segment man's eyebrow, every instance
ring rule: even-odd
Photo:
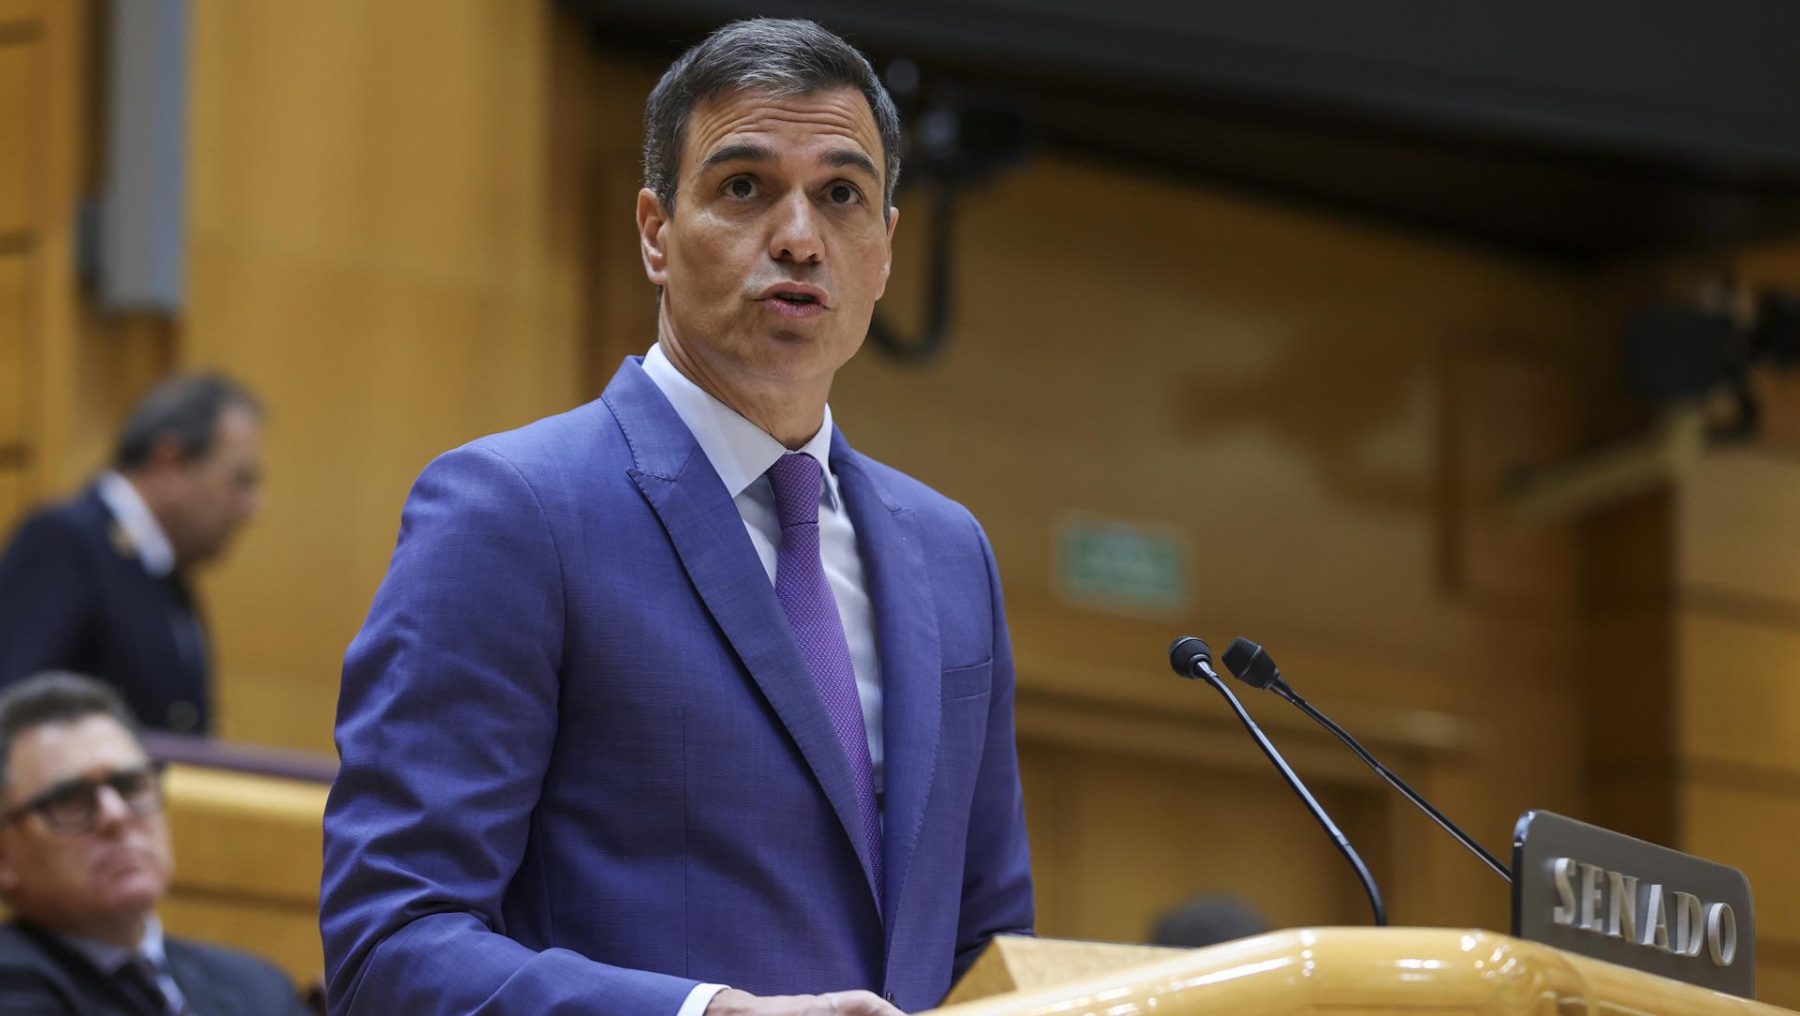
[[[705,173],[720,165],[737,162],[772,162],[777,157],[771,148],[758,144],[745,142],[727,145],[713,151],[702,162],[698,172]],[[874,163],[866,154],[853,149],[833,149],[821,155],[821,162],[830,167],[860,170],[872,180],[879,182],[882,176]]]
[[[710,153],[702,163],[699,171],[703,173],[721,164],[733,162],[763,162],[772,161],[775,157],[773,150],[765,146],[751,143],[736,143],[719,148]]]
[[[862,152],[848,149],[833,149],[825,154],[821,160],[827,165],[838,168],[850,168],[862,170],[874,181],[879,182],[882,177],[870,158]]]

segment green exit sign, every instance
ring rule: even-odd
[[[1169,526],[1071,516],[1058,525],[1058,588],[1065,599],[1078,604],[1119,613],[1164,615],[1182,610],[1188,602],[1188,551],[1180,530]]]

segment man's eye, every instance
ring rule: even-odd
[[[846,205],[856,202],[860,197],[860,192],[854,187],[845,183],[832,184],[828,191],[828,196],[833,203]]]
[[[84,802],[93,798],[96,790],[94,785],[85,781],[75,781],[53,789],[42,797],[42,806],[48,809],[59,811],[81,806]]]
[[[744,199],[751,197],[755,191],[754,184],[746,178],[736,177],[727,182],[725,190],[727,194],[735,198]]]

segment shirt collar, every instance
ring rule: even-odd
[[[162,577],[172,573],[176,563],[174,551],[163,529],[132,483],[116,471],[101,474],[97,484],[99,496],[135,549],[146,570],[154,576]]]
[[[680,372],[657,345],[653,345],[643,359],[643,368],[685,424],[734,499],[762,477],[789,450],[769,434],[708,393]],[[833,419],[829,405],[825,406],[819,431],[798,451],[816,458],[824,471],[824,502],[835,511],[841,504],[838,485],[829,461]]]
[[[59,934],[55,936],[71,949],[84,957],[95,967],[108,976],[115,975],[135,956],[144,956],[159,971],[168,969],[163,933],[158,917],[153,913],[146,917],[144,934],[135,950],[80,936]]]

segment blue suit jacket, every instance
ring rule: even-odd
[[[933,1005],[990,936],[1031,929],[1031,889],[1012,723],[1013,673],[997,575],[985,536],[963,508],[833,438],[832,463],[855,527],[871,591],[884,684],[886,910],[877,904],[849,766],[734,503],[685,426],[635,360],[628,359],[598,402],[443,455],[424,471],[410,495],[389,573],[346,659],[336,735],[343,765],[327,805],[321,919],[333,1012],[674,1013],[696,982],[713,980],[764,995],[870,988],[909,1010]]]
[[[49,669],[76,671],[98,677],[117,688],[140,721],[150,727],[203,734],[209,729],[208,670],[204,637],[194,602],[179,574],[163,578],[150,575],[94,487],[35,514],[22,523],[0,560],[0,687]]]

